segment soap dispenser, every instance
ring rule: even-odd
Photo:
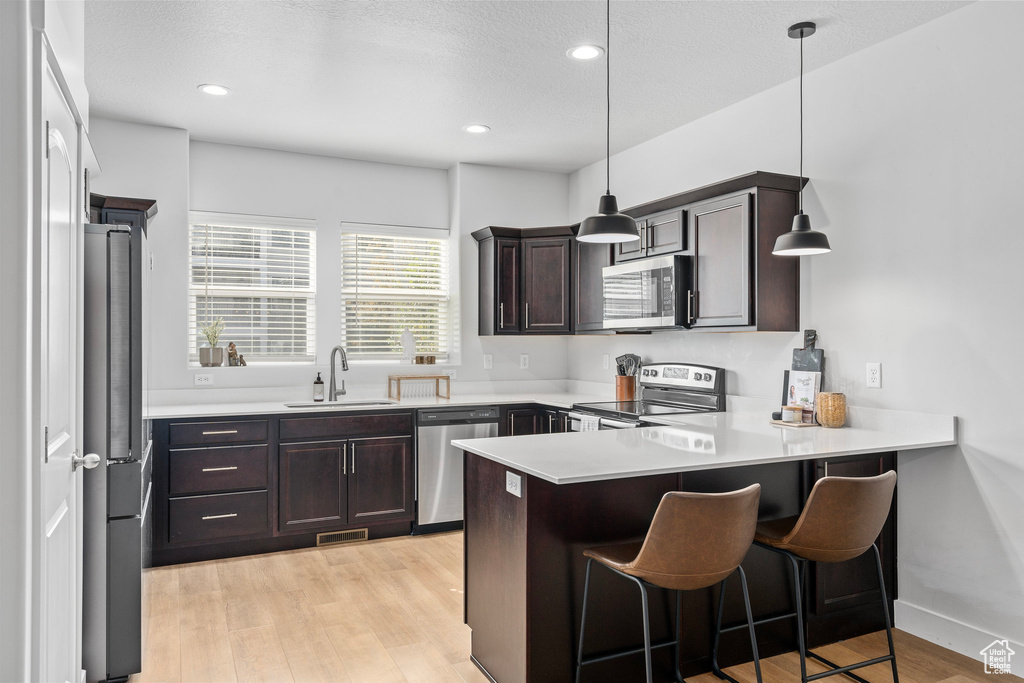
[[[319,372],[318,371],[317,377],[313,384],[313,400],[316,402],[324,402],[324,383]]]

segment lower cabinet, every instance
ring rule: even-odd
[[[567,431],[567,413],[552,407],[532,405],[502,408],[499,426],[499,436],[516,436],[536,434],[558,433]]]
[[[314,545],[317,533],[367,527],[369,538],[409,534],[414,517],[414,414],[410,411],[393,411],[296,414],[154,421],[153,526],[153,563],[159,565],[249,554]]]

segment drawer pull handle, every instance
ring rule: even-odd
[[[216,435],[222,435],[237,434],[239,430],[230,430],[208,431],[203,431],[202,434],[203,436]]]
[[[237,517],[237,513],[230,513],[226,514],[214,515],[207,516],[203,516],[201,520],[210,520],[217,519],[230,518]]]
[[[202,472],[206,472],[229,471],[236,470],[239,468],[236,466],[225,466],[223,467],[216,467],[202,468]]]

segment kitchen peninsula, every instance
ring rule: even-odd
[[[664,418],[662,427],[455,441],[465,454],[465,617],[472,631],[472,657],[495,680],[507,683],[571,680],[582,606],[585,547],[642,540],[662,494],[671,490],[714,492],[734,490],[758,481],[762,486],[759,517],[770,520],[798,514],[815,480],[826,475],[868,476],[896,468],[898,451],[956,444],[955,417],[851,408],[851,428],[777,428],[769,424],[764,411],[737,411]],[[860,565],[861,557],[846,564],[813,567],[805,589],[811,647],[875,631],[883,627],[873,564]],[[640,601],[635,587],[605,571],[594,570],[585,656],[636,646],[642,639]],[[711,589],[683,594],[681,669],[684,676],[709,671],[716,593]],[[792,586],[780,558],[754,547],[743,562],[750,582],[755,619],[787,612]],[[794,624],[785,620],[757,628],[761,657],[794,649]],[[642,655],[589,666],[585,680],[631,680],[643,671]],[[895,504],[879,540],[890,603],[896,597]],[[670,595],[652,591],[652,640],[663,640],[671,636]],[[752,659],[744,633],[723,635],[719,662],[725,667]],[[731,578],[727,588],[725,623],[738,622],[743,604]],[[671,649],[655,650],[655,665],[663,681],[671,679]]]

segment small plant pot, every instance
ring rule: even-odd
[[[218,367],[223,365],[223,347],[203,347],[199,349],[199,355],[200,365],[204,367]]]

